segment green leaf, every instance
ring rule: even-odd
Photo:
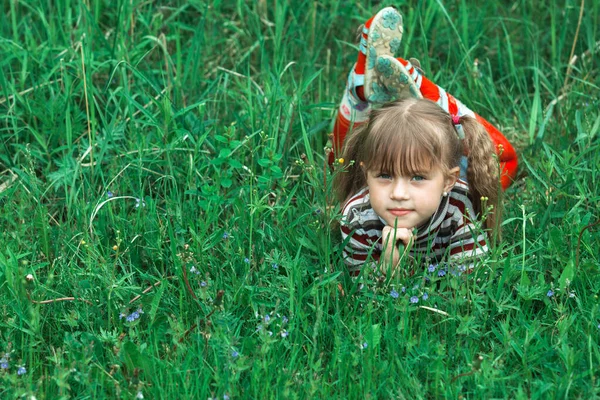
[[[529,144],[533,144],[536,130],[536,126],[538,122],[539,115],[541,114],[541,99],[539,87],[539,82],[538,75],[536,70],[534,74],[534,82],[535,90],[534,97],[531,109],[529,124]]]
[[[380,324],[376,324],[371,326],[371,344],[373,348],[375,348],[380,345],[381,335],[381,328]]]
[[[229,157],[231,153],[231,150],[226,148],[222,148],[220,151],[218,158],[222,158],[225,159]]]
[[[84,280],[80,280],[78,283],[79,287],[83,289],[90,289],[91,287],[90,281],[85,279]]]
[[[559,279],[559,286],[561,290],[565,290],[566,287],[570,285],[570,282],[572,282],[574,275],[574,270],[573,261],[569,260],[562,273]]]
[[[527,287],[527,286],[531,285],[531,281],[526,272],[523,272],[521,276],[520,285]]]
[[[599,114],[594,123],[594,124],[591,129],[589,134],[590,140],[594,139],[594,138],[600,127],[600,116]]]
[[[151,366],[148,357],[142,354],[134,343],[128,341],[123,344],[120,354],[121,361],[126,365],[127,369],[131,372],[136,368],[142,369],[147,372],[150,372]]]
[[[165,283],[163,284],[162,284],[158,287],[151,303],[151,308],[149,314],[149,316],[150,320],[154,322],[156,314],[158,310],[160,302],[162,298],[165,288],[166,283]]]
[[[561,245],[564,241],[564,234],[555,226],[551,226],[549,231],[550,241],[551,246],[557,249],[561,248]]]
[[[227,161],[227,158],[216,158],[212,160],[211,159],[211,164],[217,166],[219,166],[223,164]]]
[[[268,159],[264,158],[262,158],[257,161],[259,165],[263,167],[267,167],[271,165],[272,163],[272,161]]]
[[[273,174],[274,177],[279,178],[283,176],[283,173],[280,167],[276,165],[272,165],[269,169]]]
[[[231,140],[230,144],[229,142],[229,147],[231,150],[235,150],[236,148],[242,144],[242,142],[238,140]]]
[[[232,158],[229,158],[227,161],[230,166],[234,168],[242,168],[243,166],[243,164],[237,160]]]
[[[305,237],[300,237],[298,240],[299,243],[303,246],[316,253],[318,252],[316,247]]]

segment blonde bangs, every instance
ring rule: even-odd
[[[431,124],[425,123],[416,129],[400,129],[396,124],[384,125],[372,130],[372,134],[367,151],[366,164],[367,169],[380,172],[385,172],[395,176],[410,176],[430,171],[437,166],[442,167],[442,145],[439,139],[440,135]]]

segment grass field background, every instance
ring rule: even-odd
[[[330,172],[324,169],[324,150],[348,71],[356,57],[356,28],[387,3],[323,1],[205,1],[7,0],[0,4],[0,396],[4,398],[377,398],[589,398],[600,396],[599,234],[598,229],[600,150],[599,3],[595,1],[452,1],[394,2],[404,16],[403,57],[419,57],[426,74],[501,129],[520,151],[520,177],[506,193],[503,240],[471,275],[423,271],[380,281],[367,274],[353,281],[344,270],[336,225],[339,209],[332,197]]]

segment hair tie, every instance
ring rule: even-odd
[[[460,122],[460,116],[456,115],[452,115],[452,121],[455,128],[458,136],[460,140],[464,140],[465,136],[464,130],[462,125]]]

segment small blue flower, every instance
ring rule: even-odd
[[[240,355],[239,354],[237,351],[233,350],[231,354],[232,358],[236,358]]]
[[[268,335],[271,336],[273,335],[273,332],[271,331],[267,331]]]
[[[190,272],[196,274],[200,274],[200,271],[194,266],[193,266],[190,268]]]
[[[250,263],[250,262],[249,258],[245,257],[247,258],[244,258],[244,262],[248,264]]]
[[[438,272],[438,277],[442,277],[446,275],[446,271],[444,269],[440,269]]]
[[[366,349],[368,347],[368,343],[366,342],[365,341],[362,345],[362,349]]]
[[[600,330],[600,324],[598,324],[597,328]]]
[[[277,263],[273,263],[272,266],[273,269],[278,269],[279,265]]]
[[[132,313],[130,316],[129,314],[126,318],[126,321],[129,322],[133,322],[135,319]]]
[[[271,318],[270,317],[268,314],[264,316],[264,322],[267,323],[269,322]]]
[[[418,303],[419,302],[419,298],[417,296],[413,296],[410,298],[410,302],[414,304]]]
[[[126,314],[122,312],[119,314],[119,319],[125,318],[126,316]]]
[[[422,296],[422,298],[424,301],[428,299],[428,297],[429,297],[427,293],[424,293]]]
[[[321,210],[320,209],[316,209],[314,212],[318,215],[321,214]]]
[[[390,295],[392,298],[397,299],[399,297],[399,293],[394,289],[392,289],[390,293]]]
[[[107,191],[106,194],[107,198],[112,198],[114,196],[113,192],[109,191]]]
[[[546,293],[547,297],[553,297],[555,293],[551,288],[547,293],[547,295]]]
[[[397,13],[397,12],[390,10],[389,10],[383,14],[382,24],[385,28],[389,29],[394,30],[398,27],[397,26],[400,21],[400,17]]]
[[[406,287],[402,286],[401,291],[403,293],[407,292],[406,291]]]
[[[396,37],[391,40],[389,44],[391,52],[394,54],[396,54],[398,53],[400,49],[401,41],[400,39]]]
[[[131,315],[135,321],[137,319],[141,316],[140,315],[138,311],[134,311]]]
[[[281,336],[282,338],[286,338],[289,334],[289,332],[288,332],[284,330],[284,331],[281,332]]]
[[[0,368],[3,369],[8,369],[9,367],[9,363],[7,359],[6,358],[2,358],[1,360],[0,358]]]
[[[145,314],[144,313],[141,307],[139,307],[136,312],[141,315],[141,314]]]
[[[288,322],[288,318],[286,316],[282,316],[282,323],[284,323],[284,324]]]
[[[432,273],[436,270],[436,265],[430,264],[428,268],[428,270],[431,274]]]
[[[136,198],[136,203],[135,208],[139,208],[141,205],[141,207],[145,207],[146,205],[144,201],[145,200],[142,200],[138,198]]]
[[[223,395],[223,400],[230,400],[230,397],[226,394]]]
[[[207,286],[207,282],[203,281],[201,281],[200,285],[201,287],[205,287]]]
[[[24,366],[20,366],[17,371],[17,375],[24,375],[27,371],[25,367]]]
[[[230,238],[230,234],[228,232],[224,232],[222,236],[222,239],[226,240]]]

